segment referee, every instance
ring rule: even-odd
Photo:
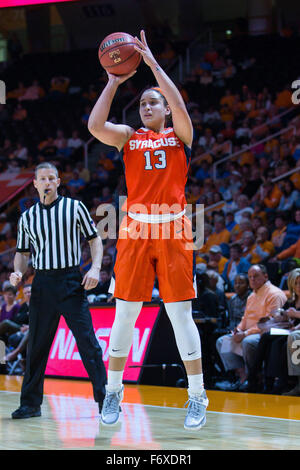
[[[95,288],[98,283],[103,251],[102,243],[95,226],[84,204],[80,201],[58,195],[57,191],[60,181],[56,167],[50,163],[42,163],[36,167],[33,183],[38,192],[40,201],[22,214],[19,220],[16,252],[14,260],[14,271],[10,276],[10,282],[14,287],[18,284],[27,270],[30,252],[32,252],[32,263],[35,270],[29,310],[29,338],[26,362],[26,369],[21,392],[20,407],[12,413],[12,419],[18,419],[41,416],[41,405],[43,398],[44,374],[50,349],[62,314],[76,341],[79,353],[93,386],[94,399],[98,403],[100,412],[105,394],[106,372],[102,357],[102,351],[94,332],[86,294],[86,290]],[[92,259],[92,266],[82,279],[79,268],[81,255],[80,233],[89,241]]]

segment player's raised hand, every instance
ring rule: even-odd
[[[133,76],[136,72],[136,69],[128,74],[124,75],[115,75],[108,72],[107,71],[108,79],[109,81],[114,83],[119,86],[121,84]]]
[[[147,43],[145,33],[143,29],[140,34],[141,38],[142,39],[135,37],[136,43],[135,49],[141,54],[145,63],[149,66],[151,66],[157,63]]]

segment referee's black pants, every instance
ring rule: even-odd
[[[29,337],[26,361],[26,368],[21,393],[21,405],[38,406],[42,403],[43,397],[44,374],[50,350],[58,325],[62,313],[76,341],[79,353],[93,386],[94,400],[100,404],[105,396],[106,370],[102,358],[102,350],[95,336],[87,299],[86,292],[81,284],[82,277],[78,267],[59,270],[45,271],[37,271],[33,279],[29,311]]]

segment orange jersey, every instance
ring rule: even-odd
[[[166,128],[160,134],[145,128],[141,128],[135,131],[125,145],[121,153],[123,160],[127,190],[127,209],[135,213],[145,213],[149,214],[168,213],[178,213],[183,210],[186,204],[185,189],[191,154],[190,150],[175,134],[173,128]]]

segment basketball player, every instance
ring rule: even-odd
[[[192,124],[179,91],[154,58],[147,44],[144,31],[141,31],[141,40],[136,38],[136,49],[150,68],[160,87],[145,90],[140,99],[140,116],[144,126],[136,131],[127,125],[114,124],[107,121],[112,102],[119,85],[132,76],[136,72],[123,76],[115,76],[108,73],[108,82],[95,105],[89,118],[88,126],[91,133],[102,142],[119,150],[123,158],[128,196],[127,201],[128,213],[121,223],[117,245],[117,257],[114,269],[115,278],[114,295],[116,299],[116,314],[110,337],[108,379],[101,417],[103,425],[112,425],[118,422],[121,402],[123,397],[123,373],[132,342],[134,326],[144,301],[150,301],[155,277],[157,275],[160,293],[173,328],[178,349],[185,366],[188,378],[188,408],[184,426],[187,430],[198,430],[205,424],[208,401],[203,382],[200,336],[192,317],[191,301],[196,295],[193,282],[193,251],[185,249],[187,242],[192,239],[189,221],[184,215],[185,201],[185,188],[193,136]],[[165,128],[166,119],[172,114],[173,128]],[[156,210],[157,204],[170,208],[166,211]],[[171,238],[164,237],[168,225],[171,234]],[[133,229],[142,236],[129,236]],[[159,235],[154,238],[150,236],[154,232]]]

